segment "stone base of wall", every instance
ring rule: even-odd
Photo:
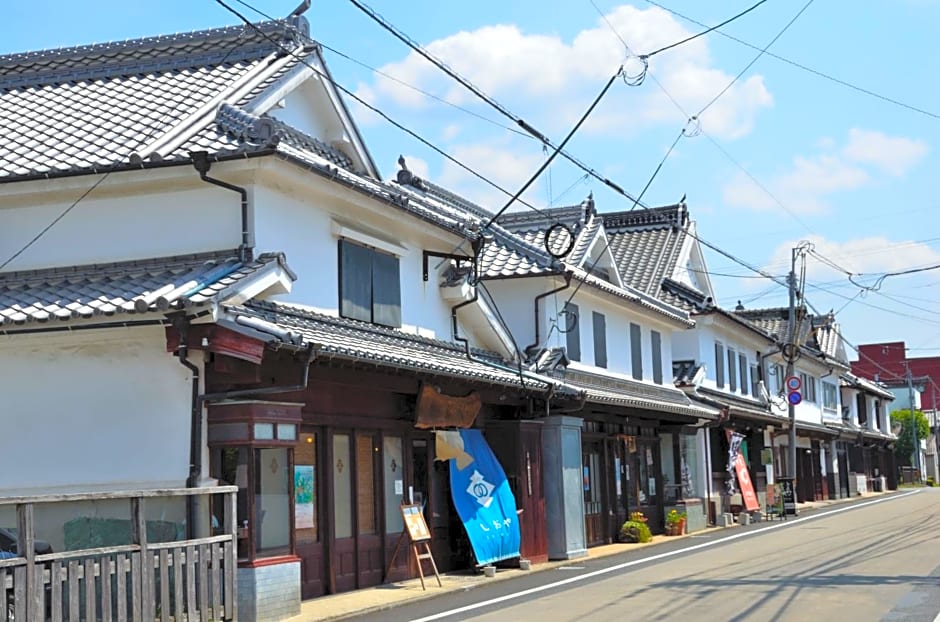
[[[238,568],[237,579],[238,619],[244,622],[275,622],[299,615],[301,611],[301,565],[299,560],[289,562],[251,568]]]

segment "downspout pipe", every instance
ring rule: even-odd
[[[207,176],[211,166],[207,151],[190,152],[194,168],[198,171],[201,181],[241,194],[241,244],[239,248],[239,261],[247,262],[252,260],[252,251],[249,221],[249,211],[248,194],[246,188]]]
[[[565,280],[565,285],[538,295],[534,299],[534,330],[535,338],[534,343],[527,346],[523,351],[523,353],[527,352],[531,349],[537,347],[541,341],[539,326],[540,328],[539,304],[542,299],[567,289],[571,286],[572,272],[565,272],[563,276]]]
[[[189,471],[186,483],[187,488],[193,488],[197,487],[202,469],[202,453],[201,449],[203,444],[202,431],[203,424],[202,407],[199,397],[200,372],[199,367],[188,360],[188,334],[191,321],[189,317],[184,316],[173,319],[174,324],[179,335],[179,342],[177,350],[177,357],[180,363],[191,372],[191,413]],[[187,525],[187,537],[193,538],[196,521],[196,509],[194,496],[188,495],[186,499]]]

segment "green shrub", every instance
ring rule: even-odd
[[[620,537],[622,542],[643,543],[651,541],[652,535],[649,528],[645,522],[635,521],[630,520],[624,523],[620,530]]]
[[[936,483],[933,477],[927,477],[926,480],[926,485],[932,487],[936,485]]]

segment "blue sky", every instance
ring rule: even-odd
[[[789,268],[790,249],[803,239],[812,241],[818,254],[870,285],[879,274],[940,263],[940,205],[932,176],[940,167],[940,120],[848,89],[765,55],[700,117],[703,135],[681,138],[643,199],[649,205],[673,204],[684,194],[701,238],[772,274],[783,276]],[[627,56],[620,37],[637,53],[650,52],[701,29],[642,0],[628,4],[599,0],[446,3],[423,1],[371,0],[372,7],[516,114],[559,142]],[[315,0],[307,15],[313,36],[328,47],[409,84],[389,80],[327,49],[325,55],[336,80],[509,191],[518,188],[545,158],[539,143],[505,129],[511,123],[410,51],[345,0]],[[932,53],[940,16],[940,0],[815,0],[769,51],[863,88],[940,115],[940,55]],[[758,54],[715,33],[652,57],[646,81],[635,87],[618,80],[566,150],[636,196],[688,120],[652,80],[654,76],[687,113],[697,112]],[[237,19],[212,0],[141,2],[91,0],[81,3],[37,0],[5,7],[0,53],[91,43],[235,24]],[[835,310],[850,344],[906,340],[911,356],[940,355],[940,270],[887,278],[877,291],[862,291],[831,266],[812,256],[807,260],[807,300],[820,312]],[[394,176],[398,154],[404,154],[413,170],[495,209],[506,199],[356,104],[352,110],[384,176]],[[559,159],[525,196],[536,205],[573,205],[593,191],[599,211],[627,210],[632,204]],[[731,308],[741,299],[747,308],[787,305],[786,291],[712,251],[706,255],[715,285],[721,305]],[[763,48],[797,13],[804,1],[770,0],[722,31]],[[754,0],[714,2],[663,0],[662,5],[709,25],[749,7]],[[275,17],[289,14],[298,0],[257,0],[250,4]],[[410,87],[432,93],[451,105],[426,97]],[[231,0],[231,5],[259,20],[249,9]]]

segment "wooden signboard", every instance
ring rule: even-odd
[[[410,505],[402,505],[401,508],[405,526],[411,541],[415,543],[430,540],[431,536],[420,505],[414,504]]]
[[[431,552],[429,544],[431,537],[421,506],[417,504],[402,504],[401,510],[404,521],[405,529],[398,541],[385,573],[385,577],[387,577],[396,558],[406,535],[411,541],[411,548],[418,570],[422,588],[426,589],[422,564],[423,560],[429,560],[438,583],[442,587],[440,576]],[[423,548],[423,553],[419,552],[419,546]]]

